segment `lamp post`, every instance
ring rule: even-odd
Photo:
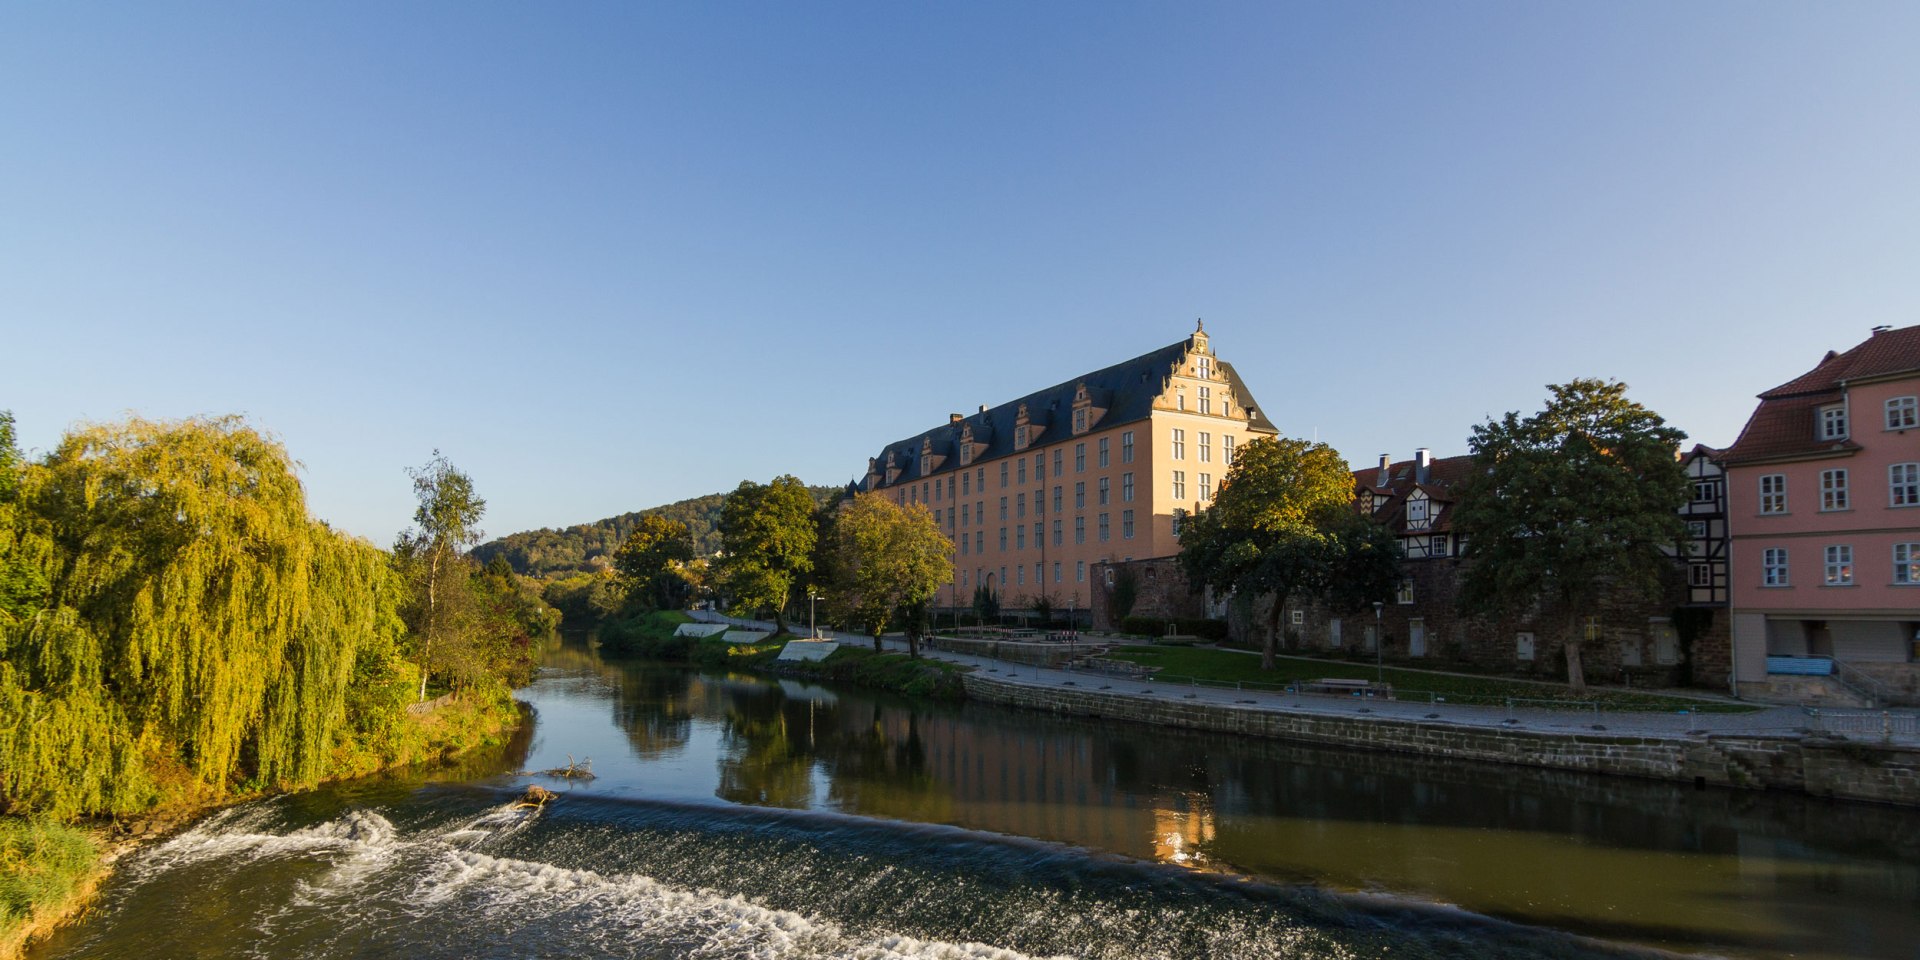
[[[815,602],[822,597],[810,589],[809,594],[809,617],[810,639],[819,639],[817,628],[815,624]]]
[[[1376,600],[1373,605],[1376,616],[1376,629],[1375,638],[1377,682],[1384,683],[1384,673],[1382,655],[1384,640],[1382,621],[1384,603]]]

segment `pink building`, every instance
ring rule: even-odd
[[[1868,340],[1843,353],[1830,352],[1812,371],[1760,395],[1761,403],[1725,457],[1731,537],[1731,596],[1735,680],[1741,693],[1762,697],[1845,702],[1902,702],[1914,697],[1920,666],[1915,664],[1920,626],[1920,326],[1899,329],[1877,328]]]

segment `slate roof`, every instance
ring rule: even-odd
[[[1812,457],[1849,455],[1862,448],[1852,440],[1824,441],[1817,438],[1816,419],[1818,408],[1844,399],[1846,387],[1855,382],[1905,374],[1920,375],[1920,325],[1879,332],[1844,353],[1830,351],[1813,369],[1795,379],[1759,394],[1761,401],[1733,445],[1726,450],[1723,463],[1732,464]]]
[[[887,445],[874,459],[879,481],[868,488],[862,477],[852,484],[864,490],[890,486],[885,479],[889,453],[901,472],[893,483],[907,483],[961,469],[958,444],[964,428],[971,426],[976,443],[987,443],[967,467],[1013,454],[1016,423],[1023,403],[1029,411],[1030,423],[1044,422],[1044,430],[1029,440],[1028,450],[1071,439],[1073,402],[1080,383],[1086,384],[1094,407],[1107,410],[1092,428],[1096,431],[1148,419],[1153,411],[1153,402],[1192,346],[1192,336],[1151,352],[1063,382]],[[1241,411],[1252,411],[1247,423],[1253,432],[1278,433],[1230,363],[1215,358],[1215,364],[1228,384]],[[923,446],[929,439],[936,462],[930,468],[920,460]]]
[[[1405,500],[1415,489],[1423,490],[1438,509],[1427,529],[1413,532],[1419,535],[1451,532],[1452,506],[1458,497],[1454,492],[1470,475],[1473,465],[1472,456],[1457,456],[1430,460],[1426,482],[1418,482],[1416,460],[1395,461],[1389,465],[1387,483],[1380,483],[1380,469],[1376,466],[1353,471],[1356,493],[1371,493],[1388,501],[1384,506],[1377,503],[1370,517],[1386,525],[1395,535],[1407,535]]]

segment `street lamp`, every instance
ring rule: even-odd
[[[815,623],[815,602],[823,597],[811,590],[809,592],[809,617],[810,639],[819,639],[819,635]]]
[[[1376,600],[1373,605],[1376,616],[1376,632],[1374,638],[1376,653],[1377,682],[1384,683],[1382,652],[1384,641],[1382,622],[1384,603]]]

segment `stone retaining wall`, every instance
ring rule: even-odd
[[[1340,717],[1211,703],[1175,701],[1132,694],[1037,687],[971,673],[962,678],[969,699],[1062,714],[1316,743],[1334,746],[1747,788],[1791,790],[1827,797],[1920,806],[1920,748],[1811,737],[1694,736],[1670,738],[1492,729],[1378,717]]]

